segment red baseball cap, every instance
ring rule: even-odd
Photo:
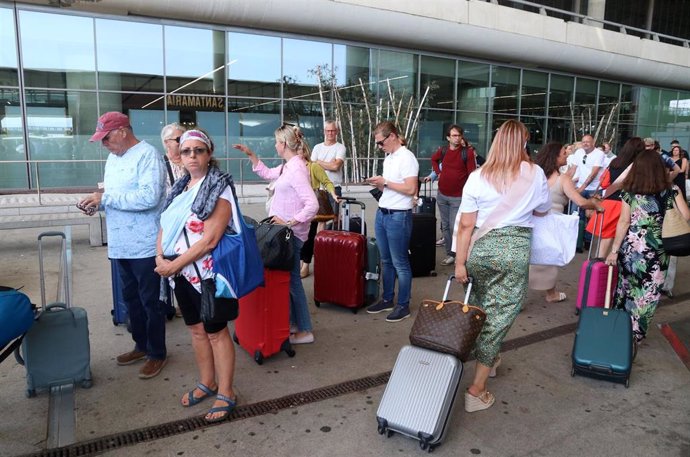
[[[114,112],[108,112],[100,116],[97,122],[96,131],[89,140],[91,142],[99,142],[110,132],[117,129],[130,127],[130,122],[128,116],[119,112],[112,111]]]

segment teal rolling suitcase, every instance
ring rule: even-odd
[[[41,283],[42,309],[34,324],[27,333],[22,343],[22,354],[27,376],[27,397],[36,396],[36,391],[62,385],[78,383],[85,388],[91,387],[92,381],[90,366],[90,349],[87,313],[83,308],[69,307],[70,297],[68,275],[69,263],[66,253],[66,238],[63,232],[45,232],[38,236]],[[43,237],[61,236],[60,268],[58,282],[58,301],[61,297],[61,290],[64,290],[64,302],[56,301],[46,306],[45,281],[43,263]]]
[[[572,376],[578,374],[621,383],[628,387],[632,364],[633,354],[633,338],[631,317],[627,311],[619,309],[610,309],[610,290],[612,285],[613,267],[609,266],[607,289],[604,308],[592,307],[586,307],[581,310],[572,353]]]

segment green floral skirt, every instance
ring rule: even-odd
[[[499,353],[502,342],[520,311],[528,290],[529,264],[532,228],[522,227],[504,227],[490,231],[475,243],[466,264],[468,273],[474,279],[469,303],[483,308],[487,316],[485,324],[476,342],[474,353],[477,361],[487,366],[492,366]]]

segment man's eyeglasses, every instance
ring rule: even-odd
[[[165,139],[165,142],[174,142],[178,144],[180,143],[180,138],[182,137],[175,137],[173,138],[169,138]]]
[[[192,154],[192,151],[195,155],[200,155],[205,153],[209,150],[206,148],[200,147],[197,147],[193,148],[185,148],[180,150],[180,154],[183,156],[188,156]]]
[[[385,142],[390,136],[391,134],[389,133],[385,138],[379,141],[376,141],[375,144],[377,147],[382,148]]]

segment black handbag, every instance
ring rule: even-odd
[[[294,252],[292,239],[293,233],[287,225],[271,224],[272,217],[268,217],[260,222],[256,230],[257,241],[263,262],[265,268],[279,270],[289,271],[293,270]]]

